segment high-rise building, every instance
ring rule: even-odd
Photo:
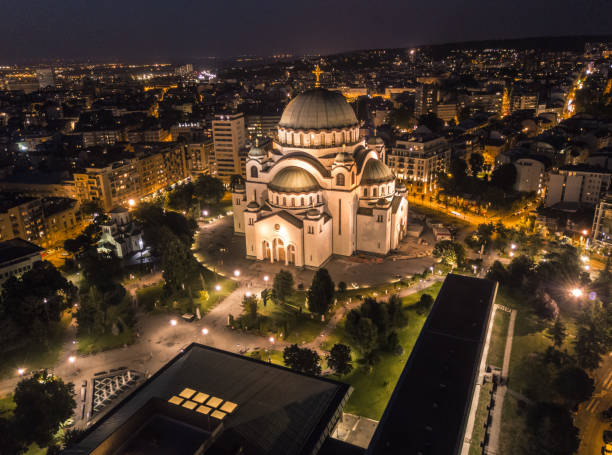
[[[521,89],[513,89],[510,96],[510,113],[521,110],[537,110],[538,106],[538,101],[539,97],[537,92],[523,90]]]
[[[450,163],[451,149],[444,137],[432,135],[415,134],[399,140],[387,155],[387,163],[398,179],[416,184],[416,189],[426,193],[436,189],[437,173],[446,171]]]
[[[596,248],[603,248],[608,249],[612,248],[612,193],[608,193],[599,203],[596,208],[593,221],[592,232],[593,243]]]
[[[42,89],[49,87],[54,88],[56,84],[54,70],[51,68],[41,68],[36,70],[36,76],[38,80],[39,87]]]
[[[212,161],[214,174],[223,181],[228,182],[233,174],[238,174],[245,176],[244,165],[248,151],[246,148],[246,135],[245,120],[242,113],[234,113],[217,115],[213,121],[213,154]]]
[[[415,98],[415,118],[430,113],[436,113],[439,94],[437,86],[433,84],[420,84],[416,91]]]
[[[275,133],[281,117],[282,116],[274,114],[272,115],[246,115],[246,124],[250,142],[252,142],[257,138],[272,137]]]

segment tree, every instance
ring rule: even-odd
[[[175,189],[167,193],[166,198],[166,203],[169,208],[175,210],[182,211],[186,211],[190,209],[192,205],[193,200],[195,191],[194,184],[190,183],[187,183],[182,185],[178,185]]]
[[[450,266],[454,268],[464,263],[466,255],[465,248],[459,243],[448,240],[444,240],[437,243],[436,244],[433,251],[433,256],[440,259],[443,264]]]
[[[316,351],[306,348],[301,348],[296,344],[285,347],[283,354],[283,358],[285,365],[294,370],[311,375],[321,375],[321,368],[319,364],[320,358]]]
[[[584,309],[579,318],[579,323],[575,343],[575,353],[578,365],[586,370],[593,370],[599,367],[602,357],[610,350],[611,338],[610,327],[610,308],[594,303]]]
[[[492,174],[491,179],[491,183],[497,187],[507,192],[511,192],[513,188],[516,181],[517,175],[516,167],[512,163],[508,163],[500,166],[495,169]]]
[[[261,292],[261,297],[264,308],[267,304],[268,300],[270,300],[272,296],[272,291],[269,289],[263,289]]]
[[[522,288],[526,283],[528,277],[532,272],[535,265],[532,259],[524,255],[520,255],[512,260],[508,267],[508,284],[516,288]]]
[[[566,403],[569,409],[574,409],[580,403],[590,398],[594,391],[594,382],[582,368],[571,366],[560,371],[554,381],[554,386],[555,390]]]
[[[553,346],[559,349],[562,345],[566,337],[567,333],[565,326],[559,317],[557,317],[554,323],[549,330],[549,334],[553,341]]]
[[[273,290],[273,294],[275,299],[279,301],[284,302],[293,292],[294,282],[293,275],[289,271],[285,270],[281,270],[274,276]]]
[[[418,119],[418,124],[426,127],[432,132],[437,132],[441,130],[444,126],[444,121],[437,117],[435,113],[426,113],[428,114],[421,115]]]
[[[258,299],[254,296],[249,296],[245,295],[242,302],[243,310],[247,316],[251,324],[252,323],[257,320],[258,316]]]
[[[244,183],[244,178],[239,174],[233,174],[230,178],[229,188],[233,191],[235,190],[237,186],[245,184]]]
[[[194,195],[203,202],[210,203],[218,203],[225,193],[225,188],[222,182],[218,179],[209,175],[201,175],[196,181],[194,187]]]
[[[434,302],[434,300],[432,296],[428,294],[424,293],[425,294],[422,294],[419,300],[416,305],[416,308],[417,314],[423,315],[428,313],[430,310]]]
[[[346,292],[347,288],[347,286],[346,282],[342,281],[340,281],[337,286],[339,292]]]
[[[103,214],[104,210],[99,200],[88,200],[81,203],[80,210],[83,214],[91,216],[97,214]]]
[[[525,429],[526,438],[524,442],[526,449],[526,453],[553,455],[567,455],[574,454],[577,450],[580,442],[578,429],[574,426],[572,417],[568,410],[560,406],[553,404],[540,402],[530,407],[527,414]]]
[[[307,293],[309,310],[313,313],[322,315],[327,313],[333,304],[335,286],[326,268],[317,270],[315,274],[310,288]]]
[[[407,322],[407,318],[402,310],[402,304],[400,299],[398,295],[394,294],[389,298],[386,308],[387,306],[388,317],[391,328],[400,328],[406,326]]]
[[[476,152],[472,152],[469,158],[469,163],[471,171],[473,177],[477,177],[477,176],[481,171],[483,167],[484,163],[484,159],[482,154]]]
[[[345,325],[345,329],[349,337],[354,344],[363,353],[368,353],[375,349],[378,339],[378,332],[376,326],[371,319],[364,317],[356,310],[352,310],[348,313]]]
[[[28,443],[36,443],[42,447],[46,447],[52,440],[53,436],[58,430],[61,424],[71,416],[76,405],[74,398],[74,387],[72,383],[65,384],[60,378],[43,371],[19,382],[15,390],[14,399],[16,406],[14,413],[15,422],[24,431],[23,438]]]
[[[332,348],[329,354],[326,358],[328,365],[337,375],[341,376],[349,373],[352,371],[351,356],[351,352],[350,348],[346,345],[337,343]]]

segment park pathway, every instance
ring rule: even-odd
[[[506,393],[508,392],[507,383],[514,332],[517,310],[511,310],[510,319],[507,333],[501,377],[502,380],[497,388],[495,395],[495,405],[493,409],[491,423],[489,430],[489,441],[486,449],[486,453],[491,454],[499,454],[499,441],[501,432],[501,428],[503,405]]]

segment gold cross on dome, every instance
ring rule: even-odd
[[[311,72],[316,76],[315,88],[319,88],[320,86],[320,75],[324,73],[323,72],[320,68],[318,64],[317,64],[314,71]]]

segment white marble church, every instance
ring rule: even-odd
[[[379,158],[377,150],[368,148],[365,141],[360,138],[358,121],[352,108],[341,94],[316,87],[295,97],[286,107],[279,123],[277,135],[269,152],[257,146],[251,148],[246,161],[246,183],[235,188],[233,194],[234,228],[236,233],[244,234],[247,258],[313,268],[321,267],[332,255],[349,256],[358,251],[383,255],[396,248],[406,233],[408,206],[403,185],[396,186],[393,174]]]

